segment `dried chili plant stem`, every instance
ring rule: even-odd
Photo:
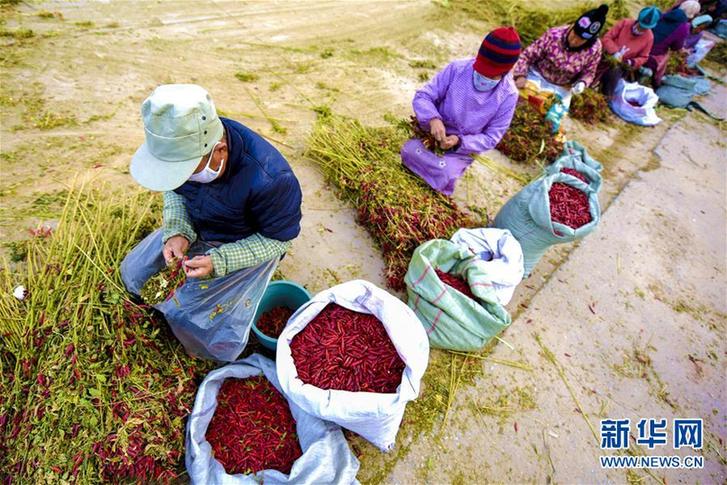
[[[574,390],[569,381],[564,370],[551,350],[546,347],[541,338],[540,335],[536,334],[535,339],[542,351],[544,356],[556,369],[561,379],[567,388],[570,394],[582,417],[583,417],[597,442],[599,442],[599,438],[594,427],[576,395]]]
[[[120,279],[119,263],[141,238],[158,227],[161,201],[145,192],[116,192],[107,186],[92,190],[81,185],[70,189],[56,228],[49,237],[29,239],[27,261],[13,270],[5,263],[0,270],[0,384],[0,476],[13,476],[18,483],[59,482],[99,483],[103,481],[166,482],[183,473],[184,420],[192,404],[197,381],[210,366],[190,359],[162,321],[156,320],[146,306],[131,303]],[[28,289],[27,299],[20,301],[12,296],[12,289],[20,283]]]
[[[414,249],[423,242],[437,238],[449,238],[459,228],[477,226],[477,222],[462,211],[452,199],[434,191],[422,180],[403,166],[399,151],[411,134],[407,121],[396,121],[387,126],[376,128],[364,127],[359,121],[333,115],[319,116],[309,141],[307,153],[310,159],[320,167],[327,180],[337,188],[342,197],[352,202],[357,211],[359,223],[365,227],[382,249],[386,265],[386,277],[389,287],[396,290],[404,290],[403,277]]]

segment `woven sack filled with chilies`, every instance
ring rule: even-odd
[[[192,412],[187,424],[185,463],[192,485],[229,484],[233,485],[276,484],[354,483],[360,464],[350,450],[340,427],[305,413],[282,395],[274,362],[258,354],[254,354],[244,359],[210,372],[199,387]]]
[[[309,414],[338,424],[360,435],[382,450],[387,452],[393,448],[406,405],[418,396],[422,377],[427,366],[429,354],[429,342],[424,329],[413,311],[397,298],[367,281],[356,280],[341,284],[317,294],[293,315],[278,339],[276,364],[282,390],[289,399]]]
[[[494,227],[508,229],[520,244],[523,252],[525,276],[529,275],[548,248],[554,245],[571,242],[582,238],[594,231],[600,220],[600,206],[597,192],[589,182],[576,174],[560,171],[544,176],[532,182],[511,198],[500,210],[495,218]]]
[[[553,163],[545,167],[544,172],[549,175],[560,172],[568,173],[586,182],[593,191],[599,192],[602,185],[602,174],[603,167],[601,163],[591,157],[586,148],[576,141],[571,141],[566,142],[560,155]]]

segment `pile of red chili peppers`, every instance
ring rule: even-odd
[[[294,337],[291,343],[292,356],[300,379],[305,383],[324,389],[344,390],[354,392],[394,393],[401,382],[405,365],[399,356],[382,323],[373,315],[356,312],[334,304],[329,304],[298,334]]]
[[[262,314],[256,324],[257,327],[262,333],[271,338],[278,338],[294,311],[286,307],[276,307]]]
[[[286,400],[264,376],[257,376],[244,379],[228,379],[223,382],[217,397],[217,407],[206,432],[206,439],[210,444],[214,453],[214,458],[221,463],[228,474],[253,474],[266,469],[273,469],[285,474],[289,474],[293,464],[302,454],[296,431],[296,424]]]
[[[360,195],[358,199],[358,222],[364,226],[380,244],[386,265],[386,275],[387,285],[394,290],[400,291],[406,288],[404,280],[413,251],[424,241],[439,238],[449,238],[460,227],[475,227],[474,222],[460,210],[454,201],[431,191],[416,195],[409,195],[403,192],[394,195],[389,183],[385,178],[368,181],[360,181]]]
[[[576,188],[563,183],[554,183],[549,192],[551,221],[560,223],[576,229],[592,221],[589,205],[589,200],[587,194]]]
[[[442,271],[436,268],[436,273],[440,280],[447,285],[459,291],[469,298],[476,299],[470,288],[467,282],[463,279],[459,277]]]
[[[575,177],[582,181],[586,183],[589,183],[589,181],[585,175],[578,171],[574,169],[568,168],[564,168],[560,170],[562,171],[560,172],[565,173]]]

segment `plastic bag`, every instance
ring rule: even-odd
[[[702,38],[701,38],[694,47],[692,51],[687,58],[686,62],[687,66],[693,68],[700,62],[704,59],[704,58],[711,50],[716,44],[714,41]]]
[[[505,308],[500,304],[490,278],[487,273],[486,263],[465,246],[446,240],[432,240],[421,245],[414,252],[405,279],[408,295],[408,303],[426,327],[432,347],[465,351],[479,350],[511,324],[511,317]],[[461,277],[467,281],[472,292],[479,300],[474,300],[442,282],[435,272],[436,269]]]
[[[696,109],[704,113],[714,119],[720,121],[724,121],[724,118],[714,113],[693,99],[696,96],[704,95],[710,91],[711,87],[710,81],[704,77],[692,76],[687,77],[679,75],[669,75],[664,77],[663,83],[657,91],[660,101],[667,106],[675,108],[684,108],[688,110]]]
[[[553,93],[553,101],[548,111],[545,116],[546,120],[551,123],[553,133],[559,132],[561,123],[569,111],[572,95],[570,90],[561,86],[552,83],[548,81],[537,71],[530,69],[527,75],[526,88],[536,92],[549,93]]]
[[[591,157],[585,148],[576,141],[569,141],[564,144],[563,150],[559,158],[550,165],[545,168],[545,174],[550,175],[555,173],[559,173],[562,169],[567,168],[573,169],[585,175],[589,181],[589,185],[594,191],[598,192],[601,188],[602,180],[600,173],[603,168],[602,164]]]
[[[491,283],[495,294],[500,304],[507,305],[510,301],[517,286],[521,282],[524,272],[524,266],[522,249],[519,243],[509,231],[495,228],[481,228],[479,229],[460,229],[450,238],[452,242],[466,247],[480,258],[483,262],[483,266]]]
[[[629,83],[622,79],[618,83],[613,96],[609,102],[611,109],[621,118],[628,122],[643,126],[654,126],[662,121],[656,113],[655,108],[659,100],[659,96],[651,89],[638,83]]]
[[[288,476],[276,470],[263,470],[254,475],[228,475],[224,468],[212,455],[211,445],[205,439],[207,429],[216,409],[216,398],[223,381],[228,378],[245,378],[262,374],[280,391],[280,384],[277,377],[274,362],[258,354],[254,354],[236,363],[228,365],[210,372],[201,384],[197,392],[193,409],[187,424],[185,464],[192,484],[206,485],[227,484],[310,484],[343,484],[358,483],[355,478],[360,465],[358,460],[351,452],[340,427],[307,414],[289,400],[290,409],[296,422],[297,433],[303,454],[294,464]]]
[[[533,181],[514,196],[501,208],[496,217],[494,223],[495,227],[509,230],[521,244],[524,258],[525,276],[529,275],[534,267],[548,248],[553,245],[570,242],[581,238],[594,231],[600,220],[600,206],[596,192],[589,185],[573,176],[563,173],[556,173]],[[549,189],[555,182],[560,182],[570,185],[583,191],[587,194],[589,201],[589,209],[592,221],[576,229],[552,221],[550,214]]]
[[[317,294],[291,317],[278,340],[276,359],[278,375],[284,394],[309,414],[334,422],[360,435],[384,451],[389,451],[394,445],[407,402],[416,398],[419,393],[421,379],[428,364],[429,344],[426,333],[413,311],[397,298],[367,281],[356,280],[341,284]],[[298,377],[290,347],[292,339],[330,303],[334,303],[357,312],[373,314],[380,320],[406,367],[396,393],[389,394],[321,389],[310,384],[304,384]]]
[[[686,108],[692,103],[692,99],[696,96],[705,94],[710,91],[711,86],[709,81],[703,77],[699,77],[676,75],[668,75],[663,78],[662,85],[657,89],[657,94],[660,101],[668,106],[676,108]]]
[[[710,29],[710,31],[721,38],[727,40],[727,19],[720,19],[717,24]]]
[[[153,306],[163,314],[173,332],[191,356],[227,362],[236,360],[247,344],[254,316],[262,296],[277,265],[279,260],[270,260],[256,267],[242,269],[221,277],[209,279],[188,278],[182,287],[176,290],[173,298]],[[164,267],[165,263],[162,253],[162,230],[157,230],[145,238],[126,256],[121,266],[122,279],[128,291],[138,295],[146,280]],[[222,243],[198,241],[191,245],[188,253],[190,257],[201,254]]]

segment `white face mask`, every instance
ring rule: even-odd
[[[213,170],[210,166],[216,146],[221,142],[217,142],[214,146],[211,153],[207,163],[204,168],[204,169],[197,173],[192,174],[188,180],[191,181],[201,183],[207,183],[211,182],[217,178],[220,174],[223,168],[225,160],[221,160],[220,165],[217,171]]]
[[[500,80],[498,79],[492,79],[488,77],[482,75],[476,71],[473,71],[473,81],[475,89],[482,92],[489,91],[496,87]]]

